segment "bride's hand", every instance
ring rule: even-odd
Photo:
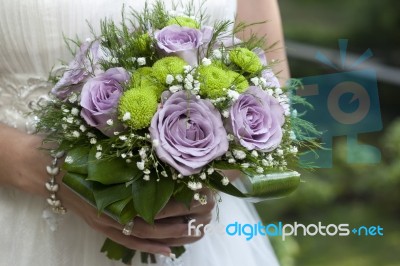
[[[68,211],[73,212],[85,220],[88,225],[118,243],[132,249],[153,253],[169,255],[171,251],[169,246],[178,246],[196,241],[200,237],[188,236],[188,219],[196,219],[196,224],[208,224],[211,219],[211,212],[214,206],[214,200],[210,191],[205,190],[201,193],[208,195],[208,203],[203,206],[194,201],[189,211],[183,204],[171,200],[156,218],[155,226],[147,224],[139,217],[134,218],[134,225],[131,236],[126,236],[121,232],[124,226],[105,215],[98,215],[97,210],[59,182],[61,188],[56,194]],[[51,161],[51,157],[39,149],[42,140],[39,136],[26,134],[19,131],[0,124],[0,147],[2,151],[0,155],[0,186],[12,186],[31,194],[39,195],[44,198],[49,196],[44,185],[48,178],[45,168]]]
[[[211,220],[211,212],[214,206],[214,201],[213,196],[210,191],[202,191],[203,194],[207,194],[208,202],[206,205],[200,205],[195,202],[193,202],[189,211],[182,203],[171,200],[157,216],[154,225],[147,224],[144,220],[139,217],[135,217],[131,236],[127,236],[122,233],[124,226],[118,223],[114,220],[106,215],[98,215],[98,213],[94,208],[77,196],[68,188],[62,187],[58,193],[61,200],[67,209],[77,214],[86,221],[89,226],[105,235],[114,241],[126,247],[141,251],[169,256],[171,252],[170,246],[179,246],[197,241],[202,237],[193,235],[189,237],[188,228],[188,219],[196,219],[194,225],[201,224],[208,224]]]

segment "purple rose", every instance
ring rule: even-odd
[[[237,45],[242,43],[242,41],[240,39],[233,36],[228,36],[230,37],[225,36],[224,37],[218,38],[215,43],[214,45],[214,49],[217,49],[223,47],[232,47],[237,46]]]
[[[230,129],[234,136],[239,140],[240,144],[249,150],[255,149],[267,152],[273,150],[281,143],[282,137],[282,126],[284,122],[284,110],[276,98],[275,98],[256,86],[251,86],[240,96],[230,109],[230,116],[228,120]]]
[[[170,56],[175,55],[185,60],[189,64],[194,66],[198,64],[198,51],[203,45],[207,44],[211,40],[212,32],[212,28],[208,27],[205,27],[201,30],[186,27],[182,27],[177,25],[170,25],[160,30],[155,32],[155,39],[157,40],[157,44],[158,48]]]
[[[185,91],[181,91],[174,94],[168,98],[157,112],[153,118],[149,129],[152,140],[158,140],[159,144],[155,147],[156,153],[159,159],[173,167],[183,175],[186,176],[199,173],[202,167],[216,158],[226,153],[228,149],[228,145],[227,134],[222,122],[220,114],[216,108],[207,100],[198,99],[194,96]]]
[[[90,74],[97,71],[99,66],[97,64],[101,56],[102,52],[100,44],[97,40],[92,42],[87,41],[82,44],[73,61],[71,61],[66,70],[62,78],[58,82],[52,89],[51,92],[57,97],[62,100],[66,99],[71,92],[78,91],[82,88],[82,82],[88,78]]]
[[[82,88],[80,105],[82,106],[81,115],[89,125],[95,127],[108,136],[112,136],[114,130],[116,130],[121,127],[117,120],[117,108],[120,97],[123,91],[121,84],[129,80],[129,74],[122,68],[111,68],[96,77],[89,79]],[[106,124],[109,119],[113,120],[114,124],[112,127]]]

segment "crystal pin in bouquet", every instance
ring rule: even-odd
[[[243,24],[234,27],[234,21],[220,21],[212,25],[205,25],[204,20],[207,14],[189,8],[179,16],[168,13],[162,3],[158,2],[153,6],[148,6],[141,12],[132,11],[129,18],[124,17],[120,26],[106,19],[101,24],[101,33],[84,42],[72,41],[76,49],[71,48],[71,39],[67,42],[75,57],[59,76],[52,76],[55,83],[48,100],[39,102],[34,111],[38,118],[37,131],[47,133],[46,141],[58,142],[58,151],[66,151],[63,182],[90,203],[122,224],[127,226],[136,215],[152,225],[156,216],[171,198],[188,205],[194,200],[207,205],[207,197],[200,192],[202,188],[254,200],[281,197],[295,190],[300,181],[300,174],[296,172],[298,148],[308,141],[302,135],[313,126],[292,113],[291,104],[305,101],[291,93],[290,88],[281,88],[267,61],[263,48],[266,39],[253,36],[247,41],[238,40],[234,34],[241,31],[247,26]],[[107,239],[102,249],[109,258],[130,262],[135,252]],[[234,169],[240,171],[245,190],[233,185],[223,171]],[[181,247],[172,249],[178,256],[185,250]]]

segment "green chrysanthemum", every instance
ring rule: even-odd
[[[157,101],[157,97],[154,92],[140,88],[133,88],[125,92],[122,96],[121,96],[118,109],[120,118],[127,125],[133,129],[137,130],[149,126],[152,118],[156,112],[158,103]]]
[[[178,16],[170,19],[167,23],[167,25],[179,25],[179,26],[192,28],[199,29],[200,27],[199,23],[195,20],[188,17]]]
[[[179,74],[183,74],[184,72],[184,68],[187,64],[184,60],[178,57],[171,56],[173,57],[166,57],[161,59],[154,63],[153,67],[153,76],[158,79],[158,81],[162,84],[166,85],[166,78],[168,74],[175,76]]]
[[[248,82],[244,76],[234,71],[230,71],[232,70],[228,71],[228,75],[232,85],[233,83],[236,87],[236,89],[239,93],[243,93],[249,86],[249,84]]]
[[[222,97],[226,95],[226,91],[222,89],[227,89],[231,84],[232,79],[229,75],[229,72],[222,69],[214,65],[207,66],[203,66],[199,67],[199,71],[201,84],[200,89],[200,94],[208,98],[215,98]]]
[[[132,75],[131,82],[132,87],[140,87],[143,79],[147,77],[152,75],[153,71],[151,67],[142,67],[135,70]]]
[[[131,87],[142,88],[147,90],[151,90],[155,93],[157,97],[160,97],[161,93],[165,90],[165,86],[158,81],[154,76],[153,73],[153,69],[150,67],[143,67],[138,69],[133,73],[132,78]]]
[[[230,58],[231,61],[238,66],[244,71],[252,74],[261,71],[263,66],[260,60],[257,55],[253,52],[246,48],[236,48],[232,50],[231,50],[229,54]]]

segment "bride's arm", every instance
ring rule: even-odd
[[[266,23],[254,25],[246,29],[243,34],[239,34],[239,38],[245,39],[251,36],[252,33],[260,37],[265,35],[267,38],[267,46],[277,42],[277,44],[272,50],[267,53],[268,60],[278,60],[279,63],[274,67],[274,72],[278,74],[282,86],[290,76],[286,53],[280,12],[277,0],[237,0],[237,14],[236,21],[239,22],[251,23],[265,21],[269,21]]]
[[[209,203],[205,205],[192,204],[190,211],[182,204],[172,201],[171,200],[158,216],[154,226],[146,224],[143,220],[137,217],[135,219],[135,225],[131,236],[124,236],[122,233],[123,226],[105,215],[98,216],[97,210],[83,200],[69,189],[62,185],[60,173],[58,180],[61,189],[57,192],[57,196],[68,210],[73,212],[82,218],[90,226],[115,241],[129,248],[147,252],[167,255],[171,252],[169,246],[181,245],[193,242],[199,239],[198,237],[188,237],[188,226],[185,221],[184,217],[188,217],[196,219],[196,224],[208,224],[211,219],[211,211],[214,206],[213,198],[209,191],[203,192],[208,194]],[[29,135],[18,130],[9,127],[0,123],[0,187],[13,187],[31,195],[36,195],[44,198],[48,196],[47,192],[44,185],[48,178],[45,168],[51,161],[51,157],[46,153],[37,148],[41,146],[42,140],[41,136],[34,135]]]
[[[36,148],[40,146],[40,139],[38,136],[28,135],[17,130],[0,123],[0,186],[8,186],[17,188],[30,193],[31,194],[46,196],[46,191],[44,184],[47,175],[44,166],[48,164],[50,159]]]

